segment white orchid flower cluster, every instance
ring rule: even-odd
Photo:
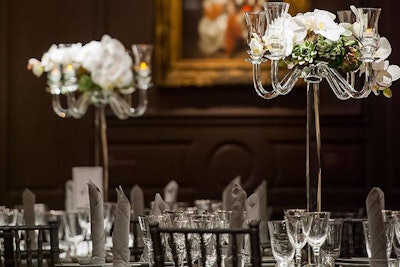
[[[322,61],[327,62],[330,67],[338,69],[344,72],[360,71],[362,75],[363,64],[362,60],[358,21],[352,24],[344,23],[339,24],[335,22],[336,17],[333,13],[323,10],[316,9],[312,12],[308,12],[304,14],[300,13],[293,17],[289,14],[285,14],[282,33],[283,60],[287,63],[288,69],[295,66],[302,67],[317,61]],[[378,95],[382,91],[386,97],[391,97],[392,94],[389,88],[394,80],[400,79],[400,67],[396,65],[390,65],[387,59],[392,51],[389,41],[384,37],[380,37],[379,46],[375,54],[375,60],[372,64],[374,79],[373,92]],[[262,36],[253,35],[249,45],[250,49],[249,53],[252,58],[257,60],[269,53],[273,53],[271,50],[271,41],[278,35],[276,30],[272,27],[273,31],[266,30],[266,33]],[[352,6],[351,8],[356,15],[358,15],[356,7]],[[273,22],[277,24],[282,22]]]
[[[79,85],[79,90],[84,91],[117,90],[124,92],[132,91],[133,80],[132,65],[132,59],[121,42],[116,39],[112,38],[108,35],[104,35],[100,41],[92,41],[84,45],[80,43],[69,45],[57,45],[53,44],[48,51],[44,53],[40,61],[34,58],[29,59],[28,64],[28,69],[32,71],[35,76],[40,77],[43,73],[47,73],[48,79],[56,83],[67,77],[73,76],[77,78]]]

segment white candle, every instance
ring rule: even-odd
[[[63,71],[63,76],[64,80],[68,80],[74,77],[75,77],[75,71],[72,65],[73,64],[66,64],[68,65],[64,66]]]
[[[149,75],[150,73],[150,67],[144,62],[140,62],[139,66],[138,67],[137,71],[139,75],[140,76],[145,77]]]
[[[372,28],[367,28],[363,35],[363,37],[373,37],[375,36],[374,29]]]
[[[60,71],[58,67],[54,67],[49,73],[48,76],[48,80],[49,78],[50,82],[55,83],[59,83],[61,79],[61,75],[62,76]]]

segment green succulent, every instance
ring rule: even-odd
[[[342,36],[336,41],[330,40],[320,35],[315,35],[313,34],[308,36],[304,42],[293,46],[292,54],[286,58],[286,63],[302,67],[312,63],[315,61],[322,61],[327,62],[329,67],[338,69],[345,72],[356,71],[361,64],[360,57],[360,49],[357,41]]]

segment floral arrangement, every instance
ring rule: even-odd
[[[312,12],[308,12],[304,14],[300,13],[293,17],[287,14],[284,21],[284,55],[283,62],[285,62],[288,68],[292,68],[296,66],[301,68],[315,62],[326,62],[329,67],[337,69],[343,72],[353,72],[362,69],[363,62],[361,60],[361,47],[358,22],[351,23],[335,23],[336,16],[333,13],[323,10],[316,9]],[[377,95],[382,91],[386,97],[391,97],[392,93],[390,89],[392,82],[400,78],[400,67],[396,65],[389,65],[388,58],[392,50],[389,41],[384,37],[380,37],[379,46],[375,54],[376,59],[372,64],[374,79],[373,92]],[[250,54],[253,58],[263,56],[269,51],[271,52],[273,48],[271,42],[276,34],[271,30],[266,32],[263,36],[253,35],[250,42]],[[356,15],[357,10],[353,5],[351,8]]]
[[[108,35],[104,35],[100,41],[92,41],[84,45],[77,43],[69,45],[59,44],[60,45],[53,44],[48,51],[44,53],[40,61],[34,57],[28,60],[28,69],[32,71],[35,76],[40,77],[45,73],[47,74],[48,85],[50,89],[57,88],[63,93],[65,91],[73,91],[77,90],[81,92],[99,91],[106,90],[117,91],[124,94],[130,94],[133,90],[134,79],[132,71],[132,59],[121,42],[112,38]]]

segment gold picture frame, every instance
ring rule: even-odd
[[[215,58],[211,57],[201,58],[182,58],[183,41],[182,30],[182,10],[183,0],[156,0],[155,60],[156,68],[155,79],[158,86],[165,87],[175,87],[196,86],[200,87],[217,85],[240,84],[251,84],[252,80],[252,64],[244,61],[244,58]]]
[[[247,57],[245,48],[240,56],[235,58],[210,56],[202,57],[183,57],[183,49],[188,49],[195,48],[193,43],[191,47],[185,47],[183,32],[185,25],[183,23],[184,4],[196,2],[198,8],[205,0],[155,0],[155,67],[155,80],[158,86],[165,87],[180,87],[195,86],[200,87],[220,85],[239,85],[244,84],[248,85],[252,84],[252,64],[245,61]],[[270,80],[269,75],[263,75],[263,84],[270,84]],[[270,64],[263,64],[262,69],[269,69]],[[310,0],[296,0],[302,2],[310,2]],[[263,70],[264,74],[270,72]]]

